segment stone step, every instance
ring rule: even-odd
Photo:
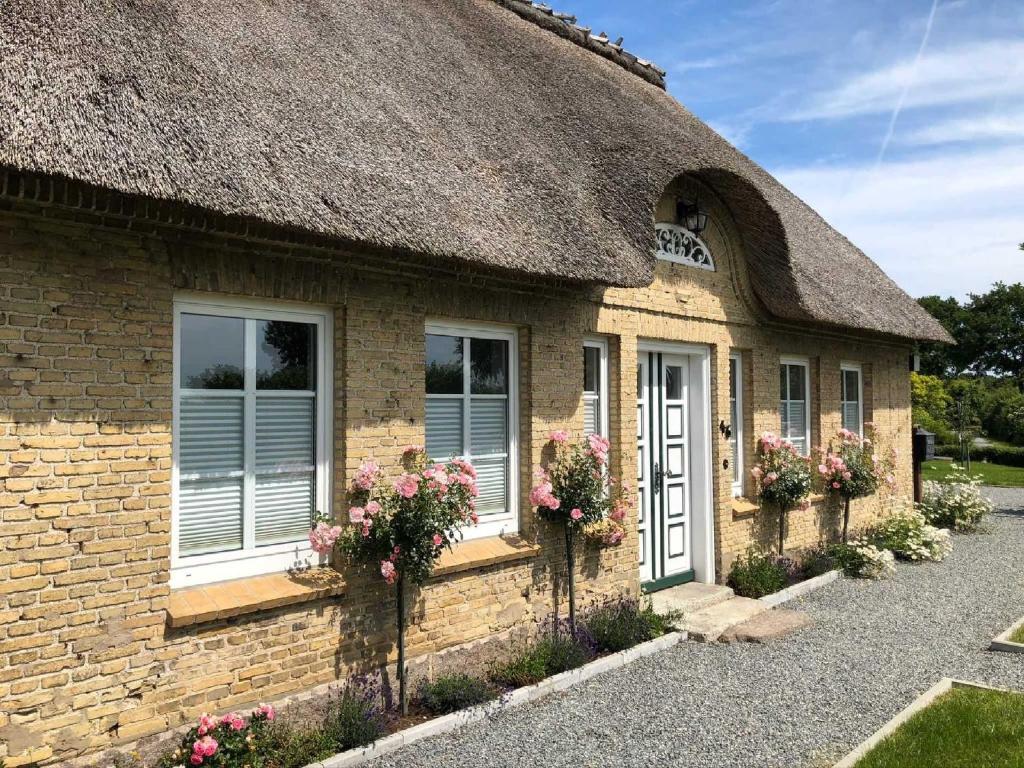
[[[776,608],[757,615],[750,619],[726,630],[719,638],[719,642],[741,642],[764,643],[790,634],[806,627],[812,623],[810,618],[806,613],[788,609]]]
[[[686,630],[691,639],[706,642],[715,642],[729,629],[769,610],[769,606],[758,600],[741,597],[733,597],[725,601],[702,609],[684,617],[680,628]]]
[[[660,613],[678,612],[685,616],[726,601],[733,598],[734,594],[731,588],[724,586],[691,582],[651,594],[653,608]]]

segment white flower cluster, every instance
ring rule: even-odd
[[[925,484],[924,497],[919,509],[930,524],[958,531],[970,531],[976,528],[984,516],[992,512],[993,506],[991,501],[982,494],[979,488],[981,478],[969,476],[960,466],[955,465],[946,482],[929,482]]]
[[[915,562],[928,561],[939,561],[945,558],[952,549],[949,531],[930,525],[925,517],[920,511],[910,508],[904,508],[893,513],[875,526],[870,534],[870,539],[875,545],[892,551],[894,555],[902,559]]]
[[[881,579],[894,575],[896,571],[895,558],[892,552],[875,546],[863,540],[853,540],[849,546],[849,556],[846,568],[847,574],[858,578],[875,579]]]

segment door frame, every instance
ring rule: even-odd
[[[690,445],[690,485],[691,566],[696,581],[714,584],[716,579],[715,560],[715,500],[713,490],[711,380],[711,347],[707,345],[640,339],[637,350],[638,356],[650,353],[682,355],[689,357],[689,395],[688,410]],[[654,582],[648,585],[648,590],[672,585]]]

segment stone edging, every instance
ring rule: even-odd
[[[517,689],[493,702],[435,718],[387,736],[369,745],[340,753],[321,762],[310,764],[305,768],[347,768],[361,764],[426,738],[452,731],[496,714],[506,709],[533,702],[587,680],[597,675],[626,665],[636,660],[670,648],[687,638],[686,632],[671,632],[663,636],[621,652],[602,657],[579,668],[556,675],[533,685]]]
[[[924,693],[873,734],[836,763],[832,768],[852,768],[869,752],[911,718],[929,706],[939,697],[955,688],[970,688],[982,690],[1001,691],[1009,692],[1009,689],[1000,688],[948,678],[943,678]]]
[[[1024,653],[1024,643],[1010,641],[1010,638],[1017,630],[1024,626],[1024,616],[1004,631],[994,638],[990,644],[989,650],[1014,653]]]
[[[833,570],[798,583],[772,594],[761,597],[760,601],[774,607],[780,605],[807,594],[817,589],[837,580],[842,573],[838,570]]]

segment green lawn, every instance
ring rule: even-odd
[[[985,485],[1012,487],[1024,487],[1024,468],[1013,467],[976,461],[972,461],[970,472],[972,476],[981,475]],[[951,471],[953,462],[939,460],[924,462],[922,470],[924,480],[943,481]]]
[[[1015,631],[1010,637],[1010,641],[1012,642],[1024,644],[1024,625]]]
[[[857,768],[1024,768],[1024,695],[959,687],[944,695],[930,706],[907,721],[857,763]]]

